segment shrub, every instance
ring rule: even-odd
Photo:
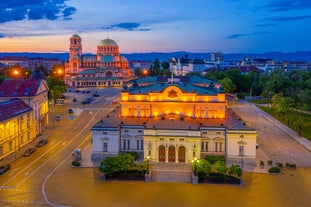
[[[136,160],[138,159],[138,153],[133,151],[128,151],[130,152],[124,152],[131,155],[135,158],[133,159]]]
[[[264,166],[264,161],[262,160],[260,160],[260,166]]]
[[[208,155],[204,158],[212,165],[218,161],[222,161],[226,163],[226,159],[225,156],[220,156]]]
[[[277,163],[277,167],[282,168],[283,166],[283,164],[278,162]]]
[[[268,165],[272,165],[273,161],[272,160],[268,160],[267,163]]]
[[[267,171],[270,173],[280,173],[281,169],[280,171],[280,168],[276,167],[272,167]]]
[[[77,167],[81,166],[81,163],[77,161],[72,161],[72,163],[70,163],[74,166],[78,166]]]

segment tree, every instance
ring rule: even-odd
[[[226,162],[221,161],[217,161],[216,163],[215,161],[214,168],[215,170],[220,173],[225,174],[226,174],[226,173],[228,169],[225,163]]]
[[[207,161],[204,159],[199,159],[196,164],[197,165],[196,168],[198,176],[203,177],[204,177],[208,176],[211,170],[211,164]]]
[[[150,67],[149,72],[150,76],[158,76],[160,73],[161,68],[160,61],[157,59],[156,58]]]
[[[236,88],[231,79],[229,78],[225,78],[219,81],[222,85],[224,89],[225,92],[228,93],[234,93],[234,92]]]
[[[99,171],[105,173],[109,175],[109,174],[111,175],[117,172],[121,172],[128,171],[131,167],[135,166],[134,159],[134,158],[131,154],[127,153],[123,153],[125,154],[119,154],[118,156],[114,157],[106,157],[106,159],[101,162],[99,167]]]
[[[233,165],[229,168],[228,173],[229,175],[234,176],[241,177],[242,173],[242,169],[241,169],[240,165]]]
[[[141,76],[141,71],[139,67],[135,67],[134,72],[135,75],[137,76]]]

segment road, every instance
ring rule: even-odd
[[[36,152],[28,157],[20,157],[11,163],[12,167],[8,172],[0,176],[0,206],[54,206],[50,202],[45,192],[45,186],[51,175],[56,172],[59,167],[63,165],[68,166],[72,159],[72,154],[75,149],[83,147],[83,145],[91,140],[91,133],[90,128],[116,106],[110,103],[119,96],[120,89],[109,88],[104,90],[98,90],[99,97],[93,98],[95,99],[90,105],[82,105],[81,102],[72,103],[72,96],[83,98],[86,96],[92,96],[93,91],[89,94],[66,93],[66,102],[64,106],[51,106],[50,121],[50,125],[47,131],[49,143],[42,147],[37,148]],[[58,121],[55,120],[56,115],[61,115],[62,120]],[[40,138],[28,146],[35,146]],[[60,186],[54,186],[52,191],[56,191]],[[73,114],[68,113],[69,108],[74,110]],[[17,153],[20,155],[24,151]]]

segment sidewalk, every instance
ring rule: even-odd
[[[100,163],[98,162],[93,162],[91,159],[92,149],[92,145],[90,142],[86,147],[82,149],[82,155],[81,166],[79,167],[90,168],[95,168],[99,167]]]
[[[250,106],[255,112],[260,113],[261,113],[263,117],[269,121],[269,122],[277,127],[285,133],[287,134],[299,143],[304,146],[307,150],[311,151],[311,142],[305,138],[298,135],[297,134],[297,133],[282,123],[280,122],[276,119],[260,109],[260,108],[253,104]]]

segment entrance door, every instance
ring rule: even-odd
[[[169,148],[168,157],[169,155],[168,159],[168,162],[175,162],[175,147],[174,146],[170,146]]]
[[[165,148],[162,144],[160,147],[159,145],[159,155],[158,156],[159,162],[165,162]]]
[[[178,162],[185,162],[185,147],[184,146],[180,146],[178,150]]]

